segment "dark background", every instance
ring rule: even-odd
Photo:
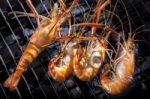
[[[54,55],[58,51],[59,47],[59,43],[55,43],[51,45],[39,56],[37,60],[32,63],[24,74],[18,86],[18,90],[12,92],[8,90],[3,87],[3,83],[10,73],[14,70],[23,50],[28,42],[30,36],[37,26],[35,20],[28,17],[20,18],[15,17],[14,19],[11,19],[15,14],[10,15],[7,13],[15,11],[30,12],[30,9],[26,5],[24,0],[0,0],[0,98],[3,99],[8,98],[13,99],[17,99],[21,98],[26,99],[26,98],[41,99],[53,97],[58,98],[72,98],[77,99],[75,98],[98,99],[119,99],[136,98],[141,97],[144,99],[149,99],[150,97],[150,67],[150,52],[149,54],[150,46],[150,35],[149,31],[150,27],[150,0],[117,0],[112,0],[112,5],[118,4],[117,5],[115,12],[121,19],[123,23],[126,34],[127,35],[129,27],[127,16],[126,11],[125,13],[125,8],[126,7],[128,13],[131,20],[133,30],[143,25],[145,25],[139,31],[143,30],[143,32],[139,33],[135,39],[140,40],[136,42],[137,49],[136,60],[136,71],[134,75],[134,82],[126,91],[121,94],[117,96],[111,96],[106,93],[102,89],[99,85],[98,76],[91,80],[92,81],[85,82],[78,80],[76,77],[72,76],[68,79],[62,83],[55,81],[50,77],[48,76],[47,72],[47,68],[48,62]],[[72,14],[75,18],[76,22],[80,22],[82,18],[83,13],[87,11],[92,11],[92,9],[96,3],[97,0],[79,0],[79,2],[82,6],[82,8],[78,6],[75,11],[73,10]],[[49,9],[50,8],[49,4],[49,0],[37,0],[31,0],[40,14],[47,15],[47,11],[45,8]],[[66,3],[69,7],[71,0],[67,0]],[[111,23],[116,23],[115,19]],[[125,4],[124,8],[123,3]]]

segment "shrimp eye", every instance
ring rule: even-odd
[[[93,67],[98,68],[101,66],[102,62],[99,56],[93,56],[93,57],[91,61],[91,65],[93,65]]]
[[[96,64],[101,62],[100,59],[100,57],[96,56],[94,56],[93,59],[93,63],[97,63]]]

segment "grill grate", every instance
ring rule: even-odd
[[[55,81],[48,75],[47,70],[47,64],[50,59],[56,54],[59,48],[59,43],[57,42],[49,46],[39,57],[36,61],[32,63],[22,77],[17,89],[13,92],[9,91],[3,87],[3,83],[8,76],[12,73],[16,66],[23,50],[28,42],[30,37],[32,33],[36,28],[36,21],[29,17],[18,18],[14,11],[20,10],[23,12],[29,12],[29,10],[25,4],[23,0],[14,1],[12,0],[1,0],[0,4],[2,3],[7,6],[0,6],[0,97],[3,97],[7,99],[23,99],[29,97],[33,99],[39,98],[43,98],[47,99],[52,96],[59,99],[66,98],[71,98],[77,99],[75,98],[102,99],[106,99],[122,97],[121,98],[128,96],[130,91],[124,95],[119,96],[115,97],[111,97],[102,90],[99,85],[98,77],[96,77],[92,80],[88,82],[83,82],[79,80],[73,76],[67,80],[61,83]],[[148,25],[144,23],[148,20],[149,15],[146,9],[145,11],[143,0],[115,0],[118,2],[117,7],[115,11],[120,18],[121,18],[123,22],[125,27],[128,28],[127,16],[126,16],[123,4],[122,2],[124,2],[128,12],[131,19],[132,24],[135,29],[142,25]],[[145,83],[149,82],[149,77],[148,73],[150,70],[150,56],[147,56],[147,51],[143,50],[143,47],[139,47],[138,50],[141,54],[138,55],[138,59],[135,76],[135,82],[130,89],[131,91],[137,88],[148,91],[149,89],[144,88],[147,84]],[[80,4],[73,10],[72,15],[76,22],[80,21],[81,16],[83,16],[85,11],[92,11],[93,7],[96,3],[97,0],[93,0],[91,3],[91,0],[79,0]],[[49,0],[33,0],[34,5],[35,4],[38,11],[39,12],[44,15],[47,15],[50,9]],[[138,37],[140,38],[144,37],[144,40],[149,42],[150,41],[143,36],[147,36],[148,31],[143,33],[146,34]],[[13,12],[14,19],[9,19],[12,18],[8,14],[9,12]],[[70,4],[71,0],[65,0],[68,5]],[[140,43],[138,45],[144,45],[146,43]]]

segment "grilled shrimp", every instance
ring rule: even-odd
[[[66,19],[67,15],[74,7],[77,4],[78,0],[74,0],[72,4],[68,9],[63,12],[61,9],[57,8],[57,10],[59,10],[57,14],[50,19],[46,18],[46,20],[45,20],[40,24],[39,25],[31,37],[29,43],[23,53],[23,54],[20,59],[16,69],[14,73],[10,75],[8,79],[4,82],[4,86],[12,90],[16,89],[17,86],[20,80],[21,76],[29,64],[33,62],[42,51],[48,44],[52,43],[53,40],[55,40],[55,34],[59,31],[61,23],[65,21],[64,19]],[[27,3],[30,7],[33,11],[31,11],[35,13],[35,17],[39,17],[38,16],[35,10],[34,10],[32,5],[30,6],[31,2],[30,0],[27,0]]]
[[[75,75],[80,79],[80,80],[87,81],[93,78],[98,72],[98,71],[101,66],[103,62],[105,57],[105,53],[107,48],[106,47],[107,45],[104,39],[99,40],[97,39],[98,40],[93,40],[90,42],[89,43],[89,47],[85,48],[83,48],[75,49],[74,52],[73,67]],[[98,2],[96,6],[95,11],[93,18],[93,23],[95,24],[90,23],[86,23],[76,24],[78,26],[90,26],[92,27],[91,34],[92,35],[96,36],[96,32],[97,28],[102,28],[106,27],[106,26],[102,24],[101,26],[101,24],[99,25],[98,23],[101,16],[102,9],[103,11],[107,5],[112,1],[110,0],[106,0],[103,4],[102,0],[98,0]],[[108,33],[106,38],[104,37],[106,40],[109,35]],[[109,27],[108,30],[110,29]]]
[[[91,79],[95,76],[96,76],[96,75],[104,60],[105,54],[105,48],[103,47],[102,46],[98,39],[96,40],[91,41],[91,42],[90,46],[86,49],[87,48],[79,48],[74,50],[73,66],[74,72],[75,74],[80,80],[87,81]]]
[[[66,46],[62,53],[59,55],[57,55],[49,62],[48,69],[49,74],[53,77],[52,78],[58,81],[62,81],[69,77],[73,71],[72,65],[73,51],[76,47],[77,42],[75,41],[70,41]]]
[[[122,47],[120,47],[117,58],[114,62],[113,64],[114,68],[114,72],[112,71],[110,71],[110,66],[111,65],[107,64],[103,67],[106,68],[102,71],[104,72],[100,75],[100,80],[102,88],[108,92],[109,94],[116,95],[120,93],[126,89],[126,87],[132,83],[134,71],[135,61],[135,47],[134,38],[130,36],[129,36],[127,40],[128,41],[125,41]],[[111,73],[112,72],[114,73]]]

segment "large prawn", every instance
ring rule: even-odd
[[[112,67],[108,64],[107,63],[104,67],[104,69],[101,75],[100,76],[100,80],[102,88],[108,92],[109,94],[116,95],[120,93],[126,89],[129,85],[130,84],[132,83],[133,79],[134,70],[135,62],[135,49],[134,36],[129,35],[128,39],[124,42],[122,47],[120,47],[118,55],[116,60],[113,62],[113,70],[112,72],[110,68]]]
[[[62,22],[64,22],[69,13],[74,7],[77,4],[78,0],[73,0],[73,2],[69,8],[63,12],[62,10],[55,7],[57,11],[52,10],[57,13],[52,15],[52,19],[50,18],[46,18],[42,16],[38,15],[38,14],[35,9],[30,0],[27,0],[27,3],[28,5],[31,9],[33,13],[29,13],[28,15],[32,17],[36,17],[37,19],[38,26],[37,28],[31,37],[29,43],[23,53],[23,54],[20,59],[16,69],[14,73],[10,75],[8,79],[4,82],[4,86],[12,90],[16,89],[17,86],[20,80],[21,76],[27,67],[29,63],[32,63],[42,51],[48,44],[52,43],[53,40],[55,40],[56,33],[60,30],[60,26]],[[40,18],[44,18],[43,22],[40,24],[39,20]],[[64,0],[60,0],[62,1]]]
[[[96,76],[96,73],[97,75],[99,69],[102,65],[105,57],[105,53],[107,49],[107,45],[105,39],[109,39],[108,38],[110,33],[109,32],[105,38],[104,36],[104,39],[99,39],[97,38],[96,40],[92,40],[88,42],[89,44],[87,48],[79,48],[74,50],[74,54],[73,65],[74,72],[75,74],[80,80],[87,81],[91,79]],[[109,4],[111,0],[107,0],[103,3],[102,4],[102,0],[98,0],[98,2],[95,9],[96,10],[93,17],[93,23],[95,24],[85,23],[78,24],[78,26],[93,26],[91,31],[91,35],[94,35],[95,37],[97,26],[94,26],[96,24],[99,22],[99,18],[101,15],[101,11]],[[106,34],[104,33],[106,32],[102,33],[102,35]]]
[[[72,63],[73,54],[73,50],[77,48],[76,45],[77,47],[77,42],[73,40],[72,40],[68,42],[67,41],[67,45],[65,44],[64,43],[65,48],[64,49],[62,45],[63,50],[61,51],[60,55],[57,55],[52,59],[51,60],[49,63],[48,67],[48,71],[49,73],[52,77],[53,78],[58,81],[62,81],[69,77],[72,73],[73,72]]]
[[[75,74],[80,80],[87,81],[91,79],[96,76],[96,75],[104,60],[105,56],[105,48],[103,47],[102,46],[99,41],[98,39],[96,40],[91,41],[91,42],[88,48],[81,48],[81,47],[77,49],[74,50],[73,65],[73,69]]]

